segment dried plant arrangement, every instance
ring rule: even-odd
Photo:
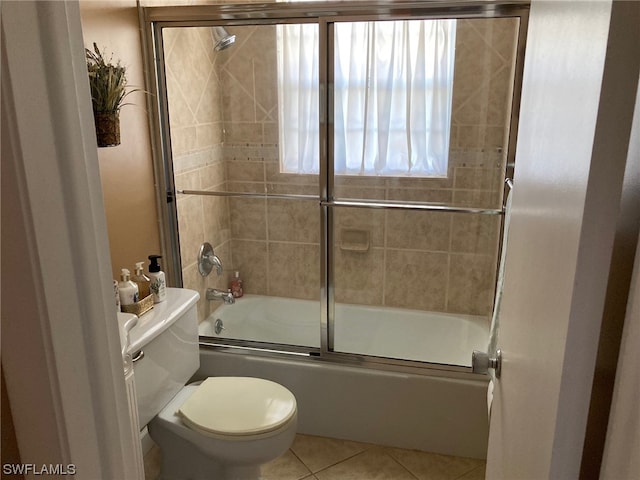
[[[120,145],[119,111],[121,107],[125,105],[124,100],[128,95],[137,89],[127,89],[126,68],[118,61],[114,64],[111,58],[106,60],[97,45],[93,43],[94,50],[85,49],[96,131],[97,138],[99,147]]]

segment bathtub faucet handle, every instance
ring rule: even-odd
[[[216,272],[219,277],[223,272],[223,267],[219,258],[214,253],[213,248],[210,243],[206,242],[200,246],[198,257],[198,271],[203,277],[209,275],[214,267],[216,268]]]

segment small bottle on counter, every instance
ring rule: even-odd
[[[158,261],[163,256],[159,255],[150,255],[148,258],[150,262],[148,277],[150,278],[150,290],[153,296],[154,303],[160,303],[166,299],[166,285],[164,272],[162,271]]]
[[[124,267],[121,271],[121,280],[118,284],[118,287],[120,302],[121,305],[130,305],[139,302],[139,292],[138,287],[130,278],[130,271]]]
[[[116,306],[118,311],[120,311],[121,306],[119,293],[118,282],[119,281],[113,280],[114,292],[115,296],[115,300]]]
[[[240,276],[240,272],[236,271],[230,283],[230,290],[234,298],[239,298],[243,296],[243,282]]]
[[[134,274],[130,279],[138,285],[139,291],[139,296],[140,300],[146,298],[150,293],[150,286],[151,282],[150,278],[145,275],[143,270],[143,266],[144,262],[137,262]]]

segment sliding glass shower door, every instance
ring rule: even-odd
[[[336,352],[455,365],[470,366],[472,351],[485,349],[495,290],[504,185],[510,139],[519,19],[515,18],[388,20],[332,23],[329,84],[334,84],[330,125],[331,176],[327,211],[332,239],[329,269],[330,293],[329,348]]]
[[[468,370],[472,350],[486,348],[494,296],[502,223],[504,174],[513,166],[523,39],[521,20],[526,11],[512,6],[451,11],[413,2],[404,11],[396,1],[382,9],[362,3],[328,4],[311,13],[300,4],[275,4],[253,13],[248,6],[164,9],[146,9],[156,58],[158,112],[169,219],[166,237],[175,241],[177,282],[200,292],[199,321],[213,325],[204,335],[210,343],[299,352],[327,359],[396,368],[427,366]],[[223,275],[202,277],[197,270],[197,253],[202,242],[210,242],[224,267]],[[231,306],[206,299],[207,288],[226,290],[235,271],[243,278],[245,295]]]

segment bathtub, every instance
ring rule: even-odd
[[[371,307],[336,303],[336,314],[334,351],[450,365],[471,366],[471,351],[487,349],[489,325],[487,317],[439,313],[384,307]],[[320,348],[320,304],[313,301],[255,295],[245,295],[234,304],[221,306],[207,319],[199,325],[199,335],[205,336]],[[216,320],[225,329],[215,333]]]
[[[198,327],[201,338],[200,367],[194,379],[227,375],[254,376],[273,380],[289,388],[296,396],[299,408],[299,432],[309,434],[466,457],[485,458],[488,433],[486,397],[488,377],[464,373],[422,369],[413,374],[325,361],[313,355],[263,355],[230,347],[209,347],[204,336],[310,347],[311,351],[320,347],[319,302],[252,295],[246,295],[234,304],[221,306]],[[472,349],[486,350],[488,327],[486,318],[386,308],[372,308],[350,305],[336,305],[336,321],[334,351],[463,366],[469,366]],[[217,335],[214,331],[216,320],[220,320],[225,328]]]

